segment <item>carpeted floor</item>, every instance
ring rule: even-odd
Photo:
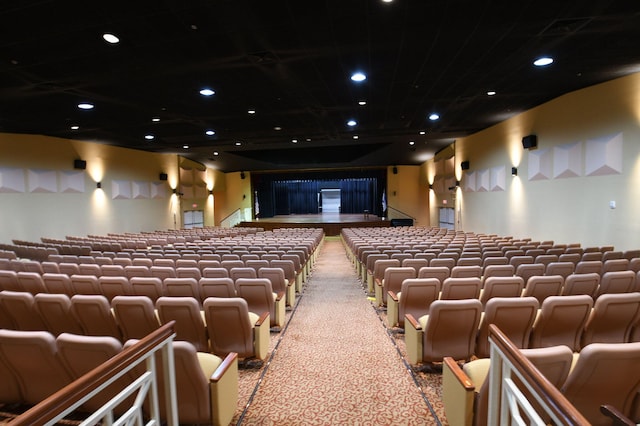
[[[440,393],[441,375],[423,373],[411,368],[402,356],[404,349],[403,336],[395,330],[388,330],[383,323],[384,312],[376,310],[366,296],[339,238],[327,237],[322,247],[312,275],[294,309],[287,313],[287,324],[278,332],[272,332],[270,357],[263,363],[249,363],[240,369],[239,402],[234,423],[245,425],[333,425],[338,424],[361,425],[445,425]]]

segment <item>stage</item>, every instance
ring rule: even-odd
[[[387,227],[391,226],[391,222],[374,215],[368,214],[351,214],[329,213],[322,213],[319,214],[281,215],[268,218],[260,218],[250,222],[242,222],[237,226],[246,227],[258,227],[267,230],[286,227],[305,228],[323,228],[326,236],[332,236],[339,235],[343,228],[358,227]]]

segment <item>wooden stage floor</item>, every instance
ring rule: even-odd
[[[390,226],[390,222],[374,215],[329,213],[316,214],[282,215],[266,218],[260,218],[250,222],[242,222],[237,226],[250,227],[257,227],[269,230],[286,227],[307,228],[323,228],[327,236],[339,235],[343,228],[356,227],[386,227]]]

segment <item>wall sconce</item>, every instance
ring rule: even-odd
[[[433,184],[429,184],[428,186],[430,190],[433,190]]]
[[[173,194],[177,194],[177,188],[175,188],[172,190]]]
[[[246,194],[243,194],[242,199],[245,200],[246,198]]]
[[[213,195],[213,190],[210,190],[208,191],[209,195]]]
[[[456,180],[455,185],[456,187],[460,187],[460,181],[458,180]]]
[[[101,182],[97,182],[96,184],[96,188],[99,189],[103,188],[102,187],[102,183]]]
[[[517,176],[518,172],[516,167],[512,167],[511,170],[512,177],[513,176]]]

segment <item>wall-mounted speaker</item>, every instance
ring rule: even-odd
[[[395,165],[392,169],[393,174],[397,174],[398,173],[398,169]]]
[[[246,177],[244,172],[241,172],[240,175],[241,179],[245,179],[245,177]]]
[[[535,135],[529,135],[522,138],[523,149],[528,149],[537,147],[537,136]]]
[[[168,179],[168,174],[166,173],[160,173],[159,176],[159,180],[162,181],[167,181]]]
[[[86,162],[85,160],[77,159],[75,160],[74,161],[74,169],[78,169],[82,170],[86,169]]]
[[[461,164],[461,169],[464,170],[468,170],[470,166],[470,165],[469,161],[462,161]]]

